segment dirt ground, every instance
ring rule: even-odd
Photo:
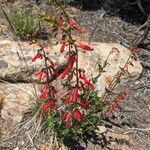
[[[69,146],[71,150],[100,150],[103,145],[108,144],[108,146],[103,148],[107,150],[150,150],[150,44],[145,45],[141,44],[143,49],[138,53],[139,59],[143,67],[143,72],[139,78],[135,81],[130,80],[129,82],[124,85],[127,90],[127,97],[124,103],[122,104],[121,109],[116,112],[116,118],[107,121],[107,126],[113,126],[104,138],[100,136],[97,143],[94,140],[88,143],[86,149],[84,143],[71,143]],[[128,44],[134,38],[139,38],[143,34],[144,30],[138,31],[138,29],[146,20],[146,19],[136,6],[132,6],[116,7],[110,7],[113,5],[100,3],[96,5],[90,3],[90,7],[82,7],[81,4],[75,3],[68,3],[72,5],[72,6],[66,4],[66,9],[71,15],[77,19],[81,26],[83,26],[89,34],[84,36],[90,41],[116,42]],[[0,143],[1,150],[11,150],[17,147],[21,147],[21,150],[30,149],[35,149],[31,146],[27,146],[30,141],[23,134],[24,130],[20,132],[20,137],[13,137],[6,141]],[[8,35],[13,38],[13,34],[8,34],[11,32],[5,26],[4,16],[0,14],[0,29],[2,30],[0,34],[1,38],[8,37]],[[48,10],[50,13],[49,7],[46,6],[44,1],[38,5],[33,6],[39,11]],[[37,145],[45,142],[41,139],[46,139],[45,135],[40,134],[42,135],[34,140]],[[146,12],[150,11],[150,6],[146,7]],[[6,4],[6,8],[9,8],[12,4]],[[150,34],[145,41],[150,41]],[[24,141],[26,146],[27,147],[21,146]],[[98,142],[102,140],[102,143]],[[34,1],[31,2],[34,3]]]

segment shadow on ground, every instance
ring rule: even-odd
[[[74,140],[72,139],[64,143],[65,145],[66,146],[67,146],[69,150],[86,150],[88,145],[89,148],[90,145],[94,145],[96,147],[103,148],[107,145],[107,141],[105,136],[103,134],[99,135],[95,134],[97,133],[93,133],[93,135],[87,135],[87,136],[83,141],[83,142],[78,141],[80,140]]]
[[[141,0],[141,5],[145,11],[147,15],[146,15],[143,13],[142,13],[137,4],[137,3],[134,2],[137,0],[66,0],[67,4],[71,6],[76,7],[83,10],[84,11],[96,11],[100,9],[106,10],[105,11],[109,14],[114,15],[118,15],[119,17],[125,21],[130,22],[134,24],[141,24],[145,22],[147,17],[148,13],[150,13],[150,1],[148,0]]]

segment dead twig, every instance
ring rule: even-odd
[[[128,131],[127,131],[122,134],[127,134],[131,133],[142,132],[150,131],[150,128],[129,128]]]
[[[150,14],[149,14],[146,21],[145,22],[145,23],[138,28],[137,31],[139,31],[146,28],[150,27]]]
[[[141,3],[141,0],[137,0],[137,4],[139,9],[144,16],[147,17],[148,15],[144,9]]]
[[[136,44],[137,46],[141,44],[147,37],[149,33],[150,29],[150,13],[146,21],[142,26],[137,29],[137,31],[141,30],[141,29],[145,28],[145,30],[142,36],[141,35],[141,39],[140,37],[136,42]]]
[[[17,134],[15,134],[7,138],[0,140],[0,143],[7,141],[19,135]]]
[[[36,146],[33,141],[33,140],[30,135],[31,134],[27,133],[28,138],[30,141],[32,145],[34,150],[37,150]]]
[[[118,9],[112,14],[115,14],[119,12],[119,11],[125,7],[128,7],[132,5],[137,5],[139,10],[140,10],[142,14],[146,17],[148,16],[147,12],[145,11],[142,5],[141,0],[137,0],[134,2],[129,2],[127,1],[124,5],[120,6],[122,7]]]
[[[38,120],[38,122],[35,128],[36,128],[33,136],[32,137],[33,140],[35,136],[40,132],[43,125],[42,122],[42,117],[41,114]],[[33,123],[36,124],[36,122]]]

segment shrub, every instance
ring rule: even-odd
[[[105,92],[102,97],[98,97],[98,92],[94,88],[94,84],[101,75],[102,72],[105,72],[105,67],[109,64],[107,63],[109,56],[113,53],[119,53],[119,49],[113,47],[104,64],[98,64],[99,72],[97,76],[92,79],[88,79],[86,75],[86,71],[79,67],[78,62],[79,51],[85,53],[89,53],[94,50],[90,45],[82,41],[79,41],[73,38],[73,33],[76,32],[79,34],[82,34],[83,30],[78,24],[75,19],[70,17],[56,0],[55,3],[61,9],[63,13],[60,17],[48,16],[41,16],[42,19],[46,21],[51,23],[52,33],[55,37],[59,32],[59,37],[61,33],[60,48],[60,53],[65,53],[66,63],[65,67],[60,73],[56,68],[51,57],[49,56],[49,52],[43,43],[38,43],[40,47],[38,50],[36,55],[32,57],[32,63],[38,59],[44,59],[44,64],[42,68],[35,73],[38,83],[44,83],[41,89],[39,96],[39,106],[43,115],[46,129],[54,131],[57,135],[58,141],[65,141],[69,139],[84,139],[88,135],[93,134],[97,128],[97,126],[101,124],[104,117],[109,116],[113,114],[114,110],[118,109],[120,103],[124,100],[125,96],[125,91],[118,92],[115,91],[115,87],[119,84],[124,74],[130,75],[128,69],[129,65],[133,65],[131,60],[135,60],[134,51],[135,53],[136,46],[132,45],[130,49],[131,53],[125,64],[118,72],[114,77],[109,86],[105,88]],[[61,86],[62,90],[55,88],[51,82],[50,77],[60,78],[61,82]],[[109,101],[106,100],[109,99]]]
[[[24,9],[20,10],[12,10],[11,13],[9,13],[10,22],[12,26],[14,29],[15,34],[19,36],[24,39],[26,39],[32,37],[33,37],[39,32],[40,28],[40,22],[38,18],[32,14],[31,10],[27,9]]]

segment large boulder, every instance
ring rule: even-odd
[[[32,49],[34,49],[33,45],[32,48],[28,43],[24,42],[22,46],[22,43],[19,44],[19,43],[13,41],[7,40],[1,40],[0,43],[0,79],[15,81],[27,81],[31,78],[29,78],[30,73],[32,73],[34,68],[33,67],[32,63],[31,65],[31,58],[34,54],[36,52]],[[30,66],[32,65],[32,67]]]
[[[35,77],[33,76],[32,76],[35,70],[39,69],[42,65],[44,62],[44,61],[40,59],[33,63],[32,62],[32,57],[36,54],[39,47],[37,44],[33,44],[31,45],[27,42],[20,42],[8,40],[0,40],[0,79],[9,81],[14,82],[20,81],[23,82],[34,82],[33,78]],[[60,53],[55,49],[58,49],[58,45],[55,47],[50,47],[48,48],[51,56],[56,64],[61,60]]]
[[[34,78],[33,74],[36,69],[40,69],[43,63],[43,60],[39,59],[35,62],[33,63],[32,64],[31,59],[37,52],[38,47],[36,44],[32,45],[30,45],[26,42],[20,42],[19,44],[16,42],[8,40],[7,40],[0,41],[0,79],[6,80],[17,81],[31,81],[30,75],[33,79]],[[108,60],[108,64],[105,68],[105,71],[98,80],[98,81],[95,85],[96,88],[99,92],[99,94],[102,94],[107,86],[109,85],[112,79],[116,74],[119,71],[120,67],[124,66],[131,52],[125,47],[120,44],[116,43],[106,43],[99,42],[95,43],[91,43],[94,49],[92,52],[89,52],[85,53],[79,52],[79,67],[85,69],[85,70],[89,77],[93,76],[94,77],[98,75],[98,71],[99,69],[97,64],[100,63],[99,64],[103,65],[113,47],[119,50],[119,53],[115,52],[111,54]],[[55,64],[57,65],[61,64],[66,61],[63,55],[64,54],[60,54],[59,49],[60,49],[60,45],[56,45],[49,47],[49,49],[50,55]],[[142,71],[142,67],[139,62],[140,61],[133,61],[133,66],[129,65],[129,71],[133,80],[139,77]],[[129,77],[128,76],[124,76],[124,81],[126,82]]]

